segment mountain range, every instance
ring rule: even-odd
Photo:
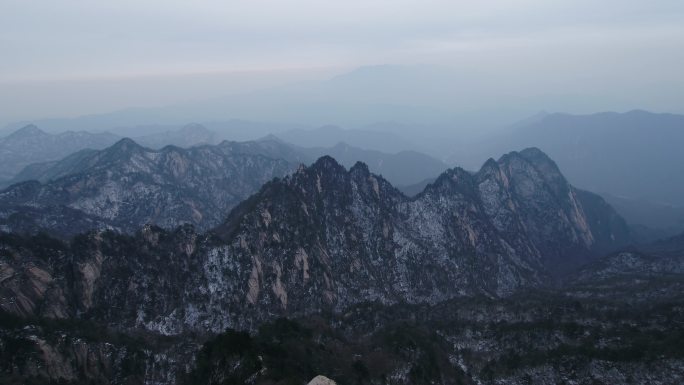
[[[684,368],[684,314],[680,295],[684,287],[684,243],[682,235],[648,244],[602,196],[574,187],[548,155],[534,147],[488,159],[474,173],[415,151],[388,153],[341,143],[320,147],[300,147],[273,135],[246,142],[222,141],[209,129],[189,126],[138,140],[120,139],[106,149],[81,149],[61,159],[27,165],[14,179],[25,179],[0,192],[0,383],[52,382],[138,384],[305,383],[322,373],[343,383],[452,384],[513,383],[677,383]],[[519,125],[524,128],[549,118],[544,114]],[[193,144],[187,148],[164,144],[169,141]],[[24,137],[50,135],[27,129]]]
[[[69,131],[53,134],[45,132],[34,125],[27,125],[0,139],[0,185],[7,185],[21,181],[26,180],[22,173],[24,169],[37,163],[42,163],[41,167],[46,167],[45,163],[50,164],[56,163],[63,158],[82,150],[99,150],[110,146],[122,138],[118,135],[107,132],[95,133],[84,131],[75,132]],[[216,142],[214,133],[199,125],[186,125],[180,129],[147,135],[135,139],[147,147],[160,148],[170,144],[185,147],[199,144],[212,143]]]
[[[69,236],[93,228],[109,228],[131,233],[149,222],[169,229],[184,223],[190,223],[203,230],[216,226],[233,206],[255,192],[264,183],[274,177],[281,177],[301,164],[309,164],[321,155],[333,155],[351,167],[358,159],[369,162],[373,171],[383,174],[397,184],[411,183],[426,174],[436,176],[448,167],[444,164],[426,155],[414,152],[387,154],[376,151],[363,150],[342,144],[329,148],[304,148],[290,145],[273,136],[256,141],[242,142],[223,142],[217,145],[199,145],[186,149],[170,146],[155,150],[141,146],[131,139],[122,139],[114,145],[102,150],[84,149],[57,161],[31,164],[13,177],[14,184],[0,193],[0,226],[9,231],[48,231],[57,236]],[[146,137],[150,143],[153,137],[168,140],[174,138],[181,142],[214,138],[213,132],[189,126],[169,135]]]
[[[17,273],[13,297],[28,299],[5,306],[3,310],[22,315],[69,317],[87,313],[103,321],[171,334],[192,330],[222,330],[228,326],[249,326],[249,320],[269,319],[276,314],[305,314],[326,309],[341,309],[363,301],[433,303],[467,295],[506,296],[525,288],[548,284],[559,267],[572,268],[592,260],[601,253],[629,243],[629,228],[599,196],[576,190],[566,182],[551,160],[535,148],[505,155],[498,161],[490,160],[475,176],[460,169],[449,169],[415,198],[406,197],[360,162],[348,171],[330,157],[322,157],[310,167],[301,167],[291,175],[266,183],[258,192],[235,207],[220,226],[202,235],[186,225],[170,231],[148,226],[130,237],[100,231],[77,237],[45,262],[26,255],[41,272],[23,270],[23,252],[17,249],[19,260],[6,260],[7,268]],[[135,171],[157,167],[149,158],[163,159],[159,164],[172,163],[171,176],[194,169],[175,148],[167,153],[149,153],[126,140],[118,144],[119,150],[139,152],[134,159],[139,166],[124,177],[135,187]],[[23,285],[25,274],[38,274],[46,288],[37,292]],[[132,287],[143,288],[156,299],[124,295]],[[186,216],[176,210],[174,218],[194,218],[189,210]],[[56,277],[72,268],[76,275]],[[171,200],[151,198],[150,205]],[[106,164],[113,176],[118,170]],[[59,296],[45,303],[46,296]],[[129,170],[129,163],[119,169]],[[215,159],[225,160],[221,153]],[[63,190],[74,190],[69,184]]]
[[[120,138],[108,133],[91,133],[83,131],[78,132],[68,131],[57,134],[49,134],[32,125],[28,125],[0,139],[0,183],[8,181],[26,166],[32,163],[58,160],[79,150],[86,148],[100,149],[110,146]]]
[[[281,177],[296,167],[297,163],[291,163],[283,159],[283,154],[290,149],[279,142],[269,141],[237,143],[227,142],[215,146],[207,145],[185,149],[168,145],[159,151],[143,147],[129,139],[123,139],[105,150],[83,150],[55,163],[33,166],[22,173],[29,181],[15,184],[0,193],[1,226],[6,230],[20,232],[46,230],[61,236],[69,236],[95,228],[108,228],[126,232],[133,232],[150,222],[170,229],[189,222],[202,230],[220,224],[231,208],[256,191],[261,185],[275,177]]]
[[[599,196],[570,186],[551,159],[537,149],[532,148],[488,160],[476,174],[457,168],[447,170],[415,197],[407,197],[361,162],[347,170],[328,155],[264,184],[257,192],[234,207],[220,224],[203,233],[186,224],[169,230],[147,225],[131,235],[99,230],[80,234],[65,242],[44,235],[0,234],[0,354],[5,378],[20,380],[31,374],[43,379],[125,383],[193,383],[204,377],[209,384],[258,377],[270,384],[284,378],[304,382],[318,374],[376,384],[384,376],[394,376],[396,383],[479,383],[497,380],[518,384],[541,370],[555,382],[582,376],[609,381],[618,377],[601,365],[624,365],[621,373],[661,383],[682,368],[677,337],[658,339],[672,326],[668,319],[684,319],[678,304],[684,243],[677,238],[637,250],[624,249],[632,240],[625,222]],[[150,172],[168,164],[188,166],[168,170],[193,169],[192,154],[226,148],[216,159],[268,149],[281,150],[280,142],[226,143],[183,150],[172,147],[153,152],[125,139],[112,149],[132,153],[137,168],[122,163],[120,179],[135,180],[135,172]],[[647,340],[639,347],[646,355],[659,354],[657,369],[631,353],[633,336],[621,324],[646,325],[630,310],[634,304],[651,309]],[[107,151],[90,153],[95,164],[107,159]],[[594,348],[603,335],[616,336]],[[117,167],[102,162],[116,177]],[[641,288],[646,277],[650,291]],[[622,249],[602,259],[603,253]]]
[[[286,160],[294,160],[309,164],[322,155],[330,155],[341,161],[345,166],[350,167],[358,160],[367,163],[373,172],[382,174],[396,185],[412,184],[429,176],[436,176],[447,168],[446,164],[426,154],[414,151],[398,150],[410,146],[401,137],[382,132],[343,129],[336,127],[321,127],[314,130],[290,130],[279,133],[277,137],[266,132],[260,139],[279,140],[290,146],[300,154],[296,156],[287,155]],[[54,167],[64,168],[64,164],[58,165],[62,158],[78,151],[100,149],[112,144],[121,138],[113,134],[92,134],[84,132],[78,134],[86,137],[107,138],[103,142],[94,144],[90,141],[73,141],[69,136],[75,133],[48,134],[34,126],[27,126],[11,134],[5,141],[9,149],[5,153],[7,160],[4,181],[0,180],[4,186],[33,179],[47,182],[50,173],[57,174],[65,171],[47,171]],[[150,133],[133,137],[135,142],[153,149],[160,149],[168,145],[180,147],[189,147],[207,144],[218,144],[226,134],[199,124],[188,124],[179,128],[155,126]],[[237,122],[249,130],[254,129],[251,137],[261,131],[257,123]],[[23,143],[10,139],[19,137],[23,138]],[[227,128],[215,123],[220,128],[233,129],[234,123]],[[145,132],[145,128],[140,128],[137,133]],[[70,157],[70,161],[77,161],[77,157]],[[345,140],[359,145],[349,145]],[[116,134],[127,132],[116,130]],[[380,151],[376,148],[382,148],[388,151]],[[272,126],[268,125],[262,128],[267,129]],[[36,150],[39,143],[40,151]]]
[[[129,235],[75,220],[92,214],[81,212],[54,220],[71,225],[69,241],[39,234],[0,233],[0,369],[8,381],[88,381],[98,383],[156,383],[305,382],[321,373],[345,382],[375,384],[392,377],[397,384],[434,383],[526,383],[535,376],[554,382],[621,382],[613,367],[637,381],[668,383],[684,366],[676,319],[684,321],[680,299],[684,246],[680,237],[633,249],[633,235],[625,222],[600,196],[573,187],[550,158],[534,147],[486,161],[477,173],[455,168],[446,170],[413,197],[406,196],[360,161],[347,169],[330,156],[322,156],[308,167],[300,163],[302,154],[277,139],[152,150],[125,138],[106,150],[85,150],[36,175],[47,182],[24,182],[2,192],[2,201],[34,208],[36,218],[44,218],[57,198],[85,211],[85,201],[134,202],[139,207],[111,220],[128,229]],[[162,222],[168,229],[145,224],[147,207],[157,207],[174,222]],[[215,220],[188,226],[193,213],[190,207]],[[217,197],[234,197],[232,210],[218,211]],[[645,319],[634,314],[634,305],[647,310],[654,317]]]
[[[538,147],[550,155],[573,184],[581,188],[600,193],[607,197],[619,197],[621,201],[618,209],[631,225],[650,228],[643,231],[660,236],[668,236],[684,229],[678,222],[678,218],[670,219],[667,215],[654,218],[639,214],[657,206],[684,207],[682,188],[672,176],[682,174],[678,145],[682,140],[684,118],[680,115],[632,111],[625,113],[602,113],[587,115],[554,114],[543,113],[536,115],[490,137],[478,140],[466,137],[438,140],[444,148],[453,147],[451,157],[445,162],[472,170],[479,168],[486,159],[509,151],[527,147]],[[324,147],[330,152],[341,142],[359,149],[374,150],[392,154],[407,150],[431,154],[438,162],[444,150],[436,150],[414,135],[407,137],[406,132],[418,132],[427,137],[435,133],[428,126],[417,130],[415,125],[393,123],[377,124],[361,129],[341,129],[330,125],[314,129],[302,127],[232,120],[233,121],[206,123],[207,129],[197,127],[202,134],[193,139],[191,130],[187,129],[182,139],[171,132],[183,132],[182,126],[159,126],[150,131],[137,128],[120,132],[149,147],[160,148],[164,143],[186,146],[204,143],[216,143],[222,138],[257,138],[273,133],[285,141],[300,147]],[[16,159],[31,157],[12,167],[12,171],[5,171],[4,186],[22,179],[6,180],[29,163],[55,161],[72,152],[86,147],[103,148],[108,144],[74,146],[72,141],[67,147],[58,145],[41,152],[12,144],[5,166],[16,163]],[[411,177],[411,182],[398,179],[388,170],[376,168],[377,162],[371,157],[358,160],[366,162],[373,172],[381,173],[397,186],[408,186],[439,175],[431,172]],[[318,152],[307,161],[311,162],[324,153]],[[407,192],[415,193],[420,191],[423,184]],[[53,155],[47,159],[42,155],[57,152],[60,156]],[[135,132],[147,132],[138,139]],[[342,161],[349,168],[352,162]],[[111,145],[117,138],[111,138]]]

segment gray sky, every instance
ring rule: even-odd
[[[624,106],[681,112],[684,59],[684,3],[680,0],[575,0],[571,1],[535,0],[448,1],[434,0],[359,0],[333,1],[319,0],[187,1],[165,0],[130,1],[34,0],[0,0],[0,107],[0,123],[12,120],[101,112],[124,107],[160,105],[252,90],[302,80],[323,79],[359,66],[379,64],[436,64],[490,79],[497,94],[519,93],[522,98],[545,92],[588,90],[597,98],[596,110],[623,106],[614,100],[625,97]]]

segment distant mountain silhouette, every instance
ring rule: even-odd
[[[275,133],[275,135],[285,141],[301,147],[332,147],[342,142],[360,149],[369,150],[376,150],[388,153],[394,153],[411,149],[415,150],[416,146],[408,140],[394,133],[370,130],[354,129],[344,129],[340,127],[331,125],[327,125],[314,129],[307,130],[301,129]]]
[[[657,239],[660,239],[684,232],[684,207],[663,203],[659,203],[645,200],[624,198],[603,193],[605,194],[601,194],[612,207],[624,217],[627,222],[635,231],[639,237],[642,243]]]
[[[168,145],[186,148],[193,146],[205,144],[219,144],[223,135],[200,124],[192,123],[180,127],[170,126],[155,126],[120,128],[114,133],[94,133],[85,131],[77,132],[65,132],[57,134],[46,133],[34,125],[28,125],[0,140],[0,185],[7,186],[11,184],[33,179],[44,181],[50,179],[52,175],[62,169],[70,162],[77,162],[91,150],[99,150],[113,144],[121,138],[118,134],[129,134],[140,145],[154,149],[160,149]],[[265,125],[265,132],[272,125]],[[59,161],[69,156],[63,163]]]
[[[469,153],[457,153],[449,161],[469,167],[474,167],[491,155],[526,146],[536,146],[550,155],[558,164],[571,183],[591,191],[602,192],[631,199],[638,199],[684,206],[684,115],[654,113],[635,110],[624,113],[607,112],[589,115],[550,114],[538,117],[488,141],[471,146]]]
[[[69,129],[90,130],[111,130],[117,127],[127,127],[141,125],[180,125],[189,122],[225,121],[234,119],[297,123],[302,125],[317,126],[331,123],[355,127],[364,126],[375,122],[393,120],[402,122],[441,123],[450,121],[454,116],[472,109],[469,105],[474,100],[484,100],[473,97],[474,88],[468,89],[463,86],[472,82],[472,77],[445,67],[425,65],[404,66],[400,65],[378,65],[374,66],[363,66],[324,80],[303,82],[268,88],[256,91],[158,107],[140,107],[63,119],[47,119],[34,122],[50,131],[61,131]],[[485,117],[491,116],[503,121],[507,119],[499,115],[483,113]],[[15,129],[23,123],[16,123],[8,126]]]
[[[120,138],[115,135],[108,133],[93,133],[81,131],[77,132],[69,131],[57,134],[50,134],[43,131],[34,125],[27,125],[5,137],[0,139],[0,184],[6,183],[25,167],[32,163],[58,160],[72,153],[85,148],[102,149],[116,142]]]
[[[144,146],[152,148],[161,148],[167,145],[172,145],[182,147],[188,147],[201,144],[215,144],[219,142],[218,135],[201,124],[188,124],[177,130],[169,130],[159,133],[136,137],[136,142]]]

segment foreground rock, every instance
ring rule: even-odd
[[[336,385],[336,382],[324,376],[320,375],[312,379],[308,384],[309,385]]]

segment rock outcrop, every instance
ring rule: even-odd
[[[336,385],[336,382],[322,375],[318,375],[310,381],[307,385]]]

